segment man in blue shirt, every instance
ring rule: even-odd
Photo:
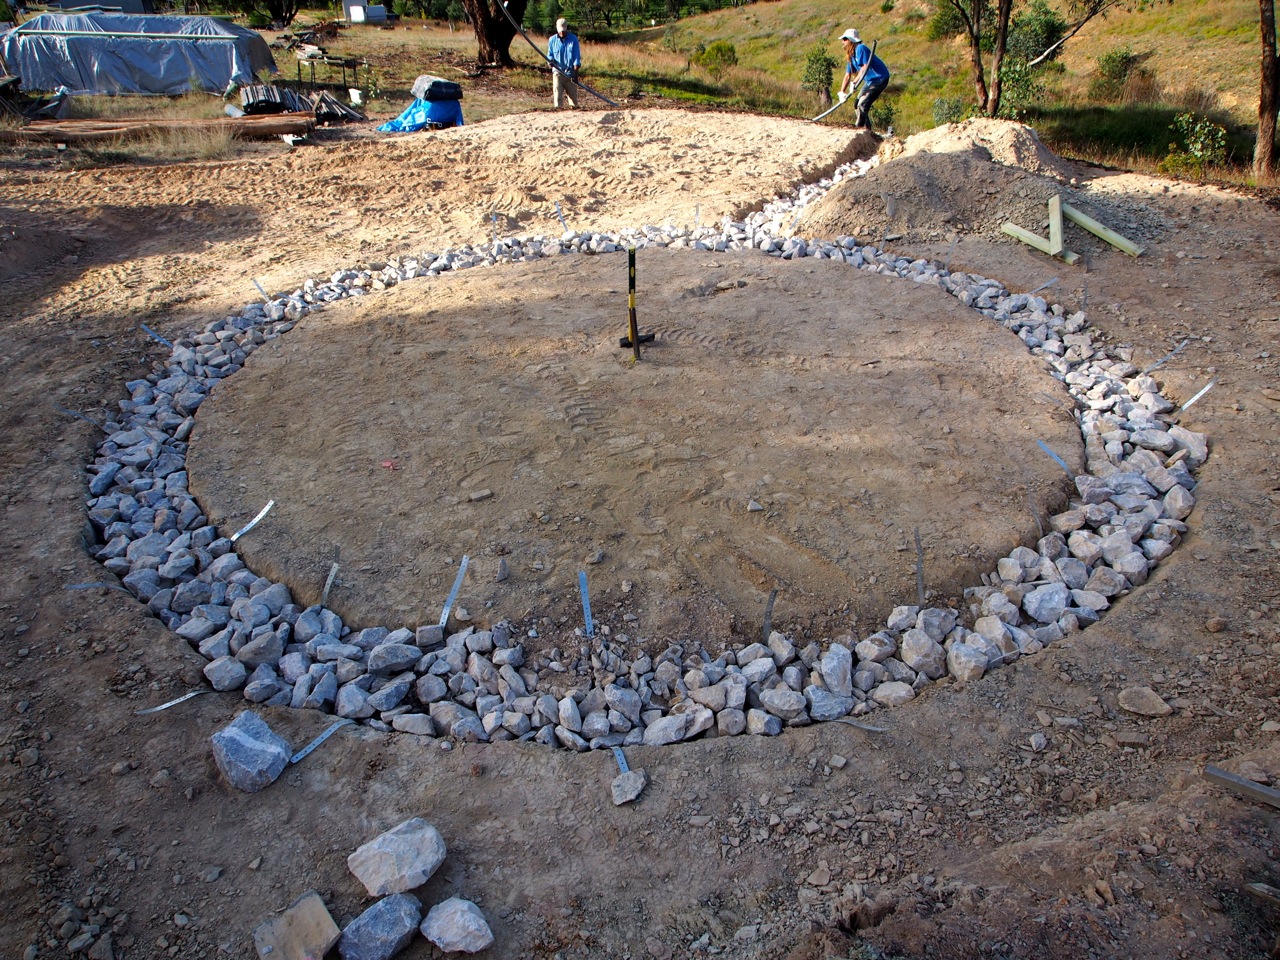
[[[857,111],[856,127],[871,129],[869,112],[872,105],[884,91],[890,81],[890,74],[884,62],[862,43],[856,29],[848,29],[840,38],[848,62],[846,72],[839,93],[839,100],[842,104],[852,92],[862,88],[856,103]]]
[[[547,56],[554,66],[553,73],[553,104],[556,109],[561,108],[563,100],[567,100],[570,107],[577,109],[577,86],[576,81],[581,63],[580,45],[576,35],[568,31],[567,22],[563,17],[556,21],[556,33],[549,38]]]

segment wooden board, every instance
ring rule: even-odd
[[[123,120],[59,120],[37,121],[15,130],[0,130],[0,140],[10,142],[28,139],[72,143],[141,136],[165,130],[212,130],[229,129],[238,136],[247,138],[276,136],[286,134],[304,135],[315,127],[314,113],[303,112],[211,119],[189,119],[167,118]]]
[[[1280,791],[1244,778],[1215,766],[1209,765],[1203,771],[1204,778],[1241,796],[1280,808]]]
[[[1123,236],[1065,203],[1061,203],[1062,216],[1104,240],[1121,251],[1132,256],[1137,257],[1143,252],[1143,248],[1136,245]]]
[[[1062,213],[1062,204],[1060,195],[1055,194],[1048,200],[1049,222],[1049,254],[1059,256],[1064,252]]]
[[[1054,256],[1058,256],[1066,263],[1073,265],[1080,261],[1080,256],[1072,251],[1064,250],[1057,254],[1052,253],[1050,241],[1007,221],[1001,226],[1002,232],[1014,237],[1042,252]]]

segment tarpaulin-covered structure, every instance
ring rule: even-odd
[[[266,41],[254,31],[215,18],[94,13],[80,14],[43,13],[0,36],[0,52],[10,73],[21,77],[24,90],[53,91],[63,87],[73,94],[136,94],[177,95],[195,89],[221,93],[232,85],[252,84],[260,71],[276,72],[276,66]]]

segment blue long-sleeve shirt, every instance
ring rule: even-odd
[[[575,76],[581,64],[580,47],[578,37],[572,33],[567,33],[563,39],[558,33],[552,35],[548,42],[548,59],[563,72],[571,77]]]
[[[854,53],[847,66],[847,73],[854,77],[870,60],[870,65],[862,81],[864,85],[869,86],[878,83],[887,83],[891,76],[889,70],[881,59],[872,53],[869,47],[860,43],[855,49]]]

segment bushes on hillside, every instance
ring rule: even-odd
[[[723,40],[717,40],[703,48],[699,49],[692,58],[694,63],[704,68],[713,76],[717,77],[730,67],[736,66],[738,62],[735,46],[731,42]]]

